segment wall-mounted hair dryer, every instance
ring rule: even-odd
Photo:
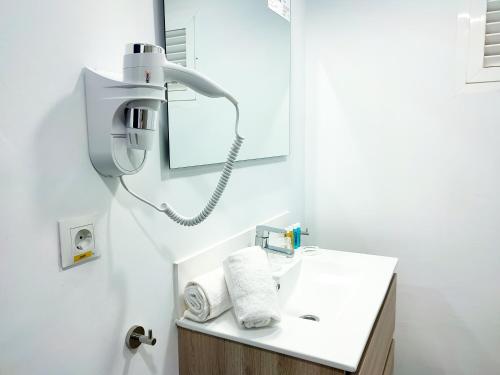
[[[169,62],[162,47],[149,44],[136,43],[128,45],[124,57],[123,78],[115,78],[103,75],[87,68],[85,74],[89,152],[92,163],[97,171],[105,176],[118,177],[126,190],[138,199],[165,214],[181,225],[190,226],[201,223],[214,209],[228,182],[243,139],[238,133],[239,111],[237,99],[217,84],[194,70]],[[144,165],[148,151],[151,149],[157,122],[157,114],[161,103],[165,101],[165,83],[178,82],[206,96],[216,98],[224,97],[234,105],[236,111],[235,138],[217,186],[205,208],[196,216],[188,218],[178,214],[165,203],[158,206],[137,195],[128,188],[123,179],[123,175],[137,173]]]

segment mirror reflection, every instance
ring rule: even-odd
[[[165,0],[166,51],[168,60],[195,69],[211,78],[237,98],[240,106],[240,133],[246,138],[237,160],[246,160],[288,155],[289,149],[290,33],[290,23],[289,0],[213,0],[209,1],[193,0]],[[177,83],[169,83],[168,88],[168,112],[170,167],[177,168],[225,162],[227,151],[234,138],[234,108],[225,100],[205,97]]]

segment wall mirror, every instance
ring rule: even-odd
[[[290,0],[164,0],[166,45],[167,58],[171,61],[196,69],[220,84],[238,99],[240,106],[240,132],[245,138],[238,161],[289,155],[290,71]],[[234,107],[224,99],[213,99],[204,97],[178,84],[168,84],[168,117],[170,168],[179,168],[224,162],[234,137]]]

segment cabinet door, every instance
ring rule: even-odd
[[[179,359],[180,375],[345,375],[344,371],[335,369],[315,363],[258,348],[184,329],[179,327]]]
[[[383,375],[393,375],[394,365],[394,351],[395,343],[393,339],[392,342],[387,359]]]
[[[395,326],[395,313],[396,291],[396,274],[394,275],[380,311],[373,328],[358,369],[353,375],[384,375],[384,371],[386,362],[391,345]]]

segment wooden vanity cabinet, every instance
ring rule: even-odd
[[[178,327],[179,347],[179,359],[180,375],[392,375],[394,363],[394,344],[393,336],[395,324],[396,275],[394,275],[371,333],[357,371],[352,373],[274,352],[250,346]]]

